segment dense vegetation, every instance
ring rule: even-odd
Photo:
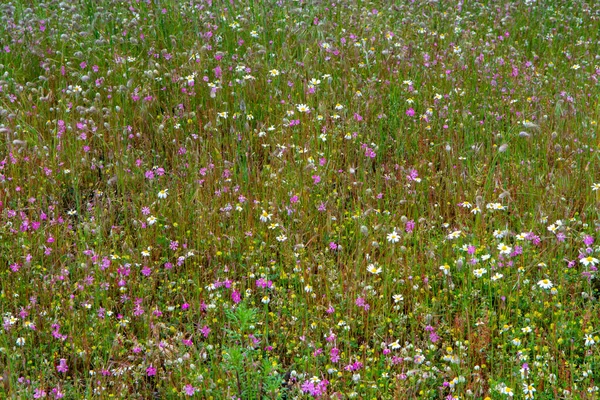
[[[128,398],[279,399],[534,398],[598,399],[600,374],[599,240],[600,170],[600,4],[594,1],[476,1],[246,0],[214,1],[20,0],[0,5],[0,307],[0,398]]]

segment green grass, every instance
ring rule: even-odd
[[[283,399],[319,397],[325,399],[493,398],[599,399],[600,359],[600,280],[597,273],[600,185],[598,122],[600,118],[600,9],[594,2],[570,1],[427,2],[344,1],[96,1],[15,1],[0,6],[0,313],[0,398],[122,398]]]

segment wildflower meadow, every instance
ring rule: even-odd
[[[511,399],[600,399],[600,128],[600,2],[591,0],[1,0],[0,5],[0,399]]]

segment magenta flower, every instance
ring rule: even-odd
[[[59,365],[56,366],[57,371],[62,373],[66,373],[68,370],[67,362],[66,359],[62,358],[61,358],[59,362]]]
[[[146,370],[147,376],[155,376],[157,371],[151,364]]]
[[[184,391],[187,396],[193,396],[196,390],[191,384],[187,384],[184,388]]]

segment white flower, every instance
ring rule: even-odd
[[[481,213],[481,209],[478,207],[474,207],[470,212],[474,214],[478,214]]]
[[[450,271],[450,268],[448,264],[445,264],[439,267],[439,269],[445,274],[443,275],[448,275]]]
[[[597,264],[599,260],[591,256],[587,256],[589,257],[582,258],[581,257],[580,262],[586,266],[590,265],[590,264],[594,266],[595,265]]]
[[[270,300],[269,296],[266,296],[266,295],[262,298],[261,302],[265,304],[269,304]]]
[[[534,397],[534,392],[536,392],[536,390],[533,386],[533,385],[527,383],[523,383],[523,393],[525,394],[525,398],[528,399],[533,399]]]
[[[147,222],[149,225],[153,225],[157,220],[157,218],[153,216],[151,216],[147,218]]]
[[[307,105],[303,104],[299,104],[295,106],[299,112],[306,113],[310,111],[310,109]]]
[[[454,231],[447,235],[447,239],[452,240],[457,238],[460,237],[461,233],[461,231],[459,230],[455,231]]]
[[[309,293],[312,292],[313,289],[311,285],[307,284],[304,289],[305,291],[305,292]]]
[[[381,267],[377,267],[373,264],[369,264],[367,267],[367,271],[371,273],[376,275],[382,272],[382,268]]]
[[[280,234],[282,235],[276,237],[276,240],[280,242],[283,242],[287,240],[287,238],[284,234]]]
[[[493,235],[495,238],[500,239],[504,237],[507,233],[507,231],[494,230]]]
[[[393,350],[396,350],[400,348],[401,347],[398,340],[396,340],[396,341],[389,344],[388,347],[389,347]]]
[[[395,303],[398,303],[404,300],[403,295],[399,294],[396,294],[392,296]]]
[[[495,273],[491,278],[492,281],[496,281],[502,278],[503,278],[503,274],[499,273]]]
[[[269,72],[270,76],[275,77],[280,75],[280,71],[276,69],[271,69]]]
[[[400,237],[394,228],[393,232],[389,233],[387,236],[387,238],[388,242],[393,243],[397,243],[400,239]]]
[[[521,329],[523,333],[530,333],[532,332],[532,328],[528,326],[525,327]]]
[[[481,268],[473,271],[473,274],[478,278],[482,277],[483,275],[487,273],[487,270],[483,268]]]
[[[538,282],[537,285],[544,289],[550,289],[554,286],[553,285],[551,281],[547,279],[543,279]]]
[[[499,203],[488,203],[485,207],[489,210],[495,211],[493,210],[504,210],[507,208]]]
[[[592,187],[591,185],[592,191],[596,191],[600,190],[600,183],[593,183]]]
[[[591,346],[595,344],[595,341],[591,334],[587,334],[584,336],[585,340],[585,346]]]
[[[499,243],[497,247],[497,248],[500,252],[500,254],[504,254],[507,255],[511,253],[512,249],[512,248],[508,246],[503,243]]]
[[[270,220],[271,220],[272,214],[267,213],[267,211],[263,210],[261,215],[260,217],[260,221],[262,222],[266,222]]]
[[[159,191],[157,196],[158,196],[159,199],[163,199],[167,198],[168,194],[168,189],[164,189],[160,191]]]
[[[507,386],[503,388],[502,393],[510,397],[513,397],[514,395],[514,394],[513,390],[509,387],[508,388]]]

